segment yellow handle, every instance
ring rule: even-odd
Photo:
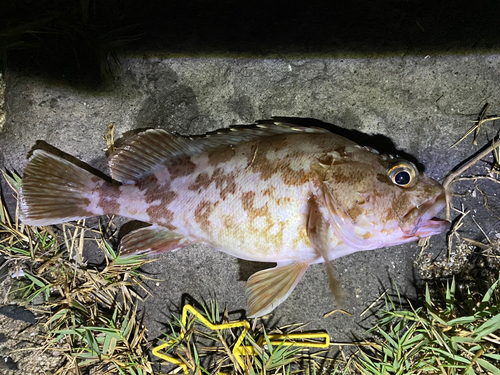
[[[182,326],[185,327],[187,322],[187,313],[189,312],[195,316],[200,322],[212,330],[219,330],[231,328],[243,327],[243,331],[234,345],[232,353],[243,370],[246,370],[246,366],[240,356],[253,355],[257,353],[252,345],[242,346],[243,341],[250,328],[250,323],[246,320],[215,325],[210,322],[192,306],[188,304],[184,306],[181,321]],[[300,334],[277,335],[267,335],[272,346],[293,346],[302,347],[325,348],[330,345],[330,338],[327,333],[298,333]],[[154,355],[164,360],[179,366],[182,368],[185,374],[189,373],[187,365],[178,359],[162,353],[160,351],[174,344],[176,340],[171,340],[152,349]],[[266,344],[264,335],[260,335],[257,341],[258,346],[262,347]],[[310,342],[305,340],[319,339],[320,338],[325,340],[321,342]],[[183,339],[185,337],[182,331],[179,338]],[[225,375],[221,371],[220,375]]]

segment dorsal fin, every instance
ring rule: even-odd
[[[111,155],[109,162],[109,166],[112,178],[125,184],[130,184],[140,180],[169,165],[169,161],[185,157],[191,157],[221,147],[247,142],[260,137],[266,137],[275,135],[301,132],[312,133],[329,133],[326,129],[316,128],[298,127],[283,123],[274,122],[272,123],[258,124],[250,126],[241,126],[222,129],[200,136],[186,137],[174,135],[162,129],[151,129],[134,136],[124,145]]]

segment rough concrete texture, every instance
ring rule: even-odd
[[[274,116],[310,118],[370,135],[383,135],[365,138],[353,131],[352,138],[375,148],[391,149],[389,138],[403,154],[410,154],[422,163],[431,177],[442,179],[448,171],[473,152],[469,141],[452,150],[447,150],[472,124],[469,120],[474,119],[487,101],[491,102],[490,113],[498,112],[500,92],[500,56],[424,56],[411,58],[365,59],[260,60],[202,58],[156,59],[123,58],[115,72],[117,81],[107,92],[88,93],[39,81],[33,77],[10,72],[5,77],[7,85],[6,98],[7,120],[0,136],[0,167],[21,172],[27,161],[26,156],[37,141],[42,140],[108,174],[103,137],[108,124],[115,122],[117,138],[131,129],[157,127],[182,134],[198,134],[235,124],[247,124]],[[386,289],[393,290],[394,282],[403,294],[415,296],[413,260],[419,249],[415,242],[405,245],[354,254],[334,261],[334,265],[346,294],[344,310],[353,315],[336,313],[327,318],[322,316],[338,307],[329,290],[324,265],[313,265],[288,300],[276,309],[272,319],[280,323],[311,322],[308,329],[326,329],[335,341],[351,340],[364,334],[365,318],[359,315]],[[152,295],[146,302],[146,320],[151,338],[157,336],[167,319],[169,309],[175,310],[191,297],[200,302],[214,296],[231,311],[243,313],[245,306],[245,280],[263,265],[241,261],[203,246],[193,246],[163,257],[148,268],[153,276],[163,281],[149,282]],[[434,248],[445,248],[444,235],[431,240]],[[493,135],[493,129],[481,132],[478,145],[485,145],[485,134]]]

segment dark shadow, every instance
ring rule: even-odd
[[[15,218],[17,205],[18,203],[17,199],[17,195],[8,183],[4,176],[0,176],[0,204],[6,209],[8,214],[10,218]],[[21,177],[23,175],[14,170],[4,170],[7,175],[12,178],[15,175]],[[0,163],[4,161],[0,160]],[[4,165],[6,164],[0,164],[0,165]]]
[[[126,235],[132,232],[132,231],[151,226],[151,224],[144,222],[136,220],[131,220],[121,225],[118,233],[118,237],[119,241]]]
[[[424,167],[414,156],[396,148],[396,147],[390,138],[381,134],[377,134],[371,135],[357,130],[344,128],[339,126],[311,118],[287,117],[273,117],[274,122],[275,121],[283,122],[299,126],[308,127],[315,127],[322,128],[344,137],[362,146],[366,146],[374,149],[383,154],[396,155],[415,164],[419,170],[423,171]],[[268,120],[257,121],[264,123]]]
[[[30,311],[20,306],[8,305],[4,305],[0,307],[0,315],[3,315],[12,319],[19,320],[31,324],[37,324],[37,317]]]
[[[238,258],[239,272],[239,281],[247,281],[251,275],[255,273],[267,269],[276,267],[276,263],[262,262],[257,262],[249,261]]]
[[[495,21],[500,17],[500,8],[495,0],[476,2],[457,0],[452,3],[432,0],[331,1],[315,0],[297,2],[281,1],[184,0],[160,1],[111,0],[103,2],[47,0],[4,0],[0,14],[0,57],[8,68],[28,71],[56,82],[95,88],[112,79],[117,52],[139,56],[208,56],[274,58],[287,57],[298,58],[329,57],[339,58],[385,56],[496,53],[500,47],[500,35]]]
[[[35,150],[43,150],[59,157],[68,161],[89,172],[103,179],[108,182],[113,182],[111,178],[102,172],[94,168],[83,162],[71,155],[66,153],[42,140],[38,140],[27,155],[27,158],[30,158]]]

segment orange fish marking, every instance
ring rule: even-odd
[[[227,148],[219,149],[214,150],[208,153],[208,161],[211,166],[216,166],[220,164],[225,163],[231,160],[232,160],[235,155],[235,153],[234,148],[228,147]]]
[[[305,226],[301,225],[298,232],[298,236],[293,240],[295,247],[297,247],[302,243],[309,247],[312,247],[307,230]]]
[[[174,213],[162,205],[155,205],[149,207],[146,211],[150,219],[150,221],[158,224],[170,230],[178,229],[177,227],[171,224],[174,219]]]
[[[283,243],[283,235],[285,223],[281,222],[275,222],[270,215],[266,215],[266,223],[267,225],[264,232],[264,237],[266,240],[266,242],[273,244],[275,248],[280,248]],[[279,227],[277,232],[274,234],[270,233],[275,226]]]
[[[203,230],[208,231],[210,230],[211,226],[210,221],[209,219],[211,214],[215,207],[215,205],[207,200],[203,200],[196,208],[194,214],[195,220],[200,226]]]
[[[208,188],[214,182],[216,187],[220,192],[220,199],[225,200],[227,196],[231,194],[235,194],[237,187],[235,181],[235,174],[233,173],[226,174],[222,168],[218,168],[214,170],[211,176],[206,172],[201,173],[196,177],[195,182],[188,186],[188,190],[193,191],[197,191]]]
[[[289,167],[288,160],[295,160],[299,155],[295,152],[289,153],[279,160],[271,161],[266,157],[267,152],[258,152],[254,157],[253,161],[248,167],[255,173],[259,173],[262,181],[266,181],[275,176],[279,176],[287,186],[299,186],[308,182],[312,177],[312,172],[307,172],[304,170],[294,170]],[[274,143],[268,146],[273,147]]]
[[[173,180],[179,177],[187,176],[191,174],[195,171],[196,167],[196,164],[192,162],[190,158],[188,157],[187,157],[176,162],[175,164],[168,166],[168,170],[170,175],[171,180]]]
[[[272,186],[267,188],[266,188],[263,193],[264,196],[270,196],[274,194],[272,193],[274,193],[276,189]]]
[[[196,177],[195,181],[192,185],[188,186],[188,190],[193,191],[204,189],[205,189],[209,186],[212,181],[208,173],[207,172],[203,172]]]
[[[176,193],[170,191],[170,183],[166,182],[163,184],[159,183],[157,178],[154,174],[146,177],[141,181],[137,184],[137,188],[144,193],[146,203],[151,203],[158,200],[161,200],[163,205],[167,205],[173,201],[177,197]]]
[[[348,215],[350,216],[352,220],[356,220],[357,217],[365,212],[366,211],[357,204],[355,204],[352,208],[347,211]]]
[[[232,215],[222,215],[222,220],[224,224],[224,225],[228,230],[232,230],[235,228],[237,228],[237,225]]]
[[[235,174],[233,173],[225,174],[223,168],[218,168],[213,172],[212,179],[215,183],[216,187],[220,190],[220,199],[225,200],[227,196],[231,194],[235,194],[237,187],[235,181]]]
[[[243,210],[247,211],[248,218],[251,220],[255,219],[257,217],[266,216],[269,212],[267,203],[266,201],[265,205],[259,208],[255,208],[253,205],[255,196],[255,192],[251,191],[250,192],[242,193],[242,198],[241,198]]]
[[[291,198],[289,197],[282,197],[277,199],[276,204],[279,206],[285,203],[287,203],[291,202]]]
[[[96,206],[103,209],[103,212],[108,212],[114,214],[118,213],[120,210],[120,204],[118,201],[121,195],[121,193],[118,186],[112,185],[103,185],[95,190],[99,195],[99,200]]]
[[[268,203],[266,202],[264,206],[257,208],[254,207],[255,192],[251,191],[242,194],[241,200],[243,209],[247,212],[250,229],[254,232],[258,232],[264,239],[267,244],[271,243],[277,248],[283,244],[283,232],[286,224],[282,222],[277,222],[269,211]],[[255,220],[260,217],[265,217],[265,226],[260,228],[256,228]],[[274,234],[270,234],[275,226],[279,227],[278,231]]]

